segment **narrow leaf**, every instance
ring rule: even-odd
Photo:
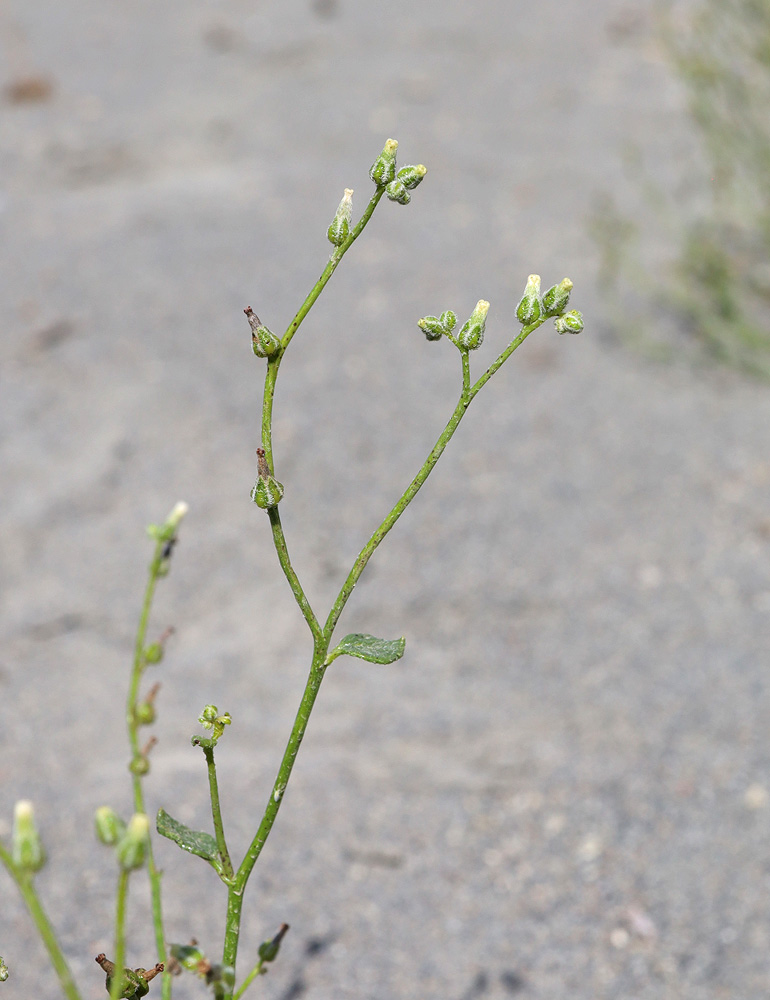
[[[206,832],[192,830],[169,815],[162,807],[158,813],[156,821],[156,829],[159,834],[177,843],[183,850],[203,858],[213,865],[218,872],[222,868],[215,838]]]
[[[368,634],[358,633],[346,635],[340,642],[328,655],[325,662],[326,666],[339,656],[345,654],[357,657],[373,663],[388,664],[396,661],[404,655],[405,647],[405,638],[390,640],[381,639]]]

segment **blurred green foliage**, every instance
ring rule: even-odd
[[[685,90],[690,114],[699,143],[699,176],[684,174],[680,192],[668,197],[639,171],[635,172],[645,203],[666,238],[672,257],[661,270],[639,266],[633,246],[641,228],[622,216],[611,198],[605,198],[594,216],[592,228],[603,257],[602,282],[619,303],[629,278],[634,292],[643,295],[647,328],[650,318],[674,317],[678,328],[691,335],[717,359],[770,379],[770,0],[700,0],[696,4],[667,3],[656,8],[657,27],[666,56]]]

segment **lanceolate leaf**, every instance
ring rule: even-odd
[[[373,663],[388,664],[396,661],[404,655],[405,647],[405,638],[390,640],[381,639],[368,634],[356,633],[345,636],[340,643],[327,655],[326,666],[339,656],[345,654],[357,657]]]
[[[156,829],[159,834],[177,843],[182,849],[209,861],[217,871],[221,871],[222,867],[214,837],[205,832],[192,830],[172,817],[162,807],[158,813],[156,821]]]

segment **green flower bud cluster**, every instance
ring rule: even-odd
[[[15,804],[12,840],[12,859],[16,867],[26,874],[32,875],[40,870],[45,864],[46,856],[35,822],[33,804],[27,800],[20,800]]]
[[[94,818],[95,832],[101,843],[115,848],[118,862],[125,872],[142,867],[145,861],[149,839],[149,820],[145,813],[135,813],[128,824],[107,805],[97,808]]]
[[[457,334],[453,333],[457,320],[456,314],[449,310],[442,313],[440,317],[430,316],[423,317],[418,321],[418,325],[428,340],[438,340],[444,335],[462,351],[468,351],[477,349],[483,341],[486,318],[489,308],[489,301],[479,300],[470,316],[460,329]]]
[[[0,958],[0,982],[3,982],[7,980],[9,975],[9,970],[1,955]]]
[[[258,447],[257,451],[258,467],[258,477],[254,486],[251,491],[251,498],[261,509],[268,509],[277,505],[284,495],[284,486],[274,478],[268,466],[264,449]]]
[[[263,358],[271,356],[277,352],[281,346],[280,338],[267,328],[249,306],[243,309],[252,330],[252,346],[254,354],[258,357]]]
[[[378,187],[384,187],[387,197],[392,201],[405,205],[409,203],[411,199],[409,192],[419,185],[427,173],[427,169],[423,164],[405,166],[396,171],[396,154],[398,142],[392,139],[388,139],[382,152],[370,169],[370,177]]]
[[[352,201],[353,189],[345,189],[343,197],[338,207],[333,220],[327,232],[327,239],[336,247],[341,246],[348,238],[350,234],[350,227],[352,215]]]
[[[554,324],[558,334],[571,333],[579,333],[583,328],[582,314],[576,310],[565,313],[573,286],[572,280],[565,278],[541,295],[541,280],[539,275],[530,275],[522,298],[517,307],[517,319],[525,327],[547,318],[554,318]]]

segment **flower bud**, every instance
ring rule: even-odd
[[[582,313],[577,310],[572,310],[558,317],[554,320],[555,328],[560,335],[565,333],[576,334],[580,333],[583,329],[584,325]]]
[[[370,177],[378,187],[382,187],[388,184],[394,179],[396,172],[396,153],[398,145],[397,141],[392,139],[388,139],[384,147],[382,152],[375,161],[369,172]]]
[[[573,284],[569,278],[565,278],[557,285],[551,287],[544,294],[542,300],[542,310],[543,316],[548,317],[557,316],[563,313],[568,303]]]
[[[524,327],[540,320],[541,312],[540,285],[541,280],[539,275],[530,275],[522,298],[517,307],[517,319]]]
[[[15,865],[25,873],[34,873],[40,870],[46,862],[45,852],[35,823],[33,805],[29,800],[20,800],[15,804],[12,840],[12,858]]]
[[[439,318],[448,334],[456,327],[457,319],[455,313],[450,310],[445,310]]]
[[[407,165],[398,170],[396,177],[408,190],[412,190],[420,184],[427,172],[427,168],[421,164],[416,165]]]
[[[408,204],[411,200],[411,196],[403,182],[397,179],[395,179],[387,185],[385,189],[388,199],[404,205]]]
[[[216,706],[212,705],[206,705],[201,714],[198,721],[207,729],[211,728],[218,714],[218,710]]]
[[[170,530],[171,534],[174,534],[180,523],[189,511],[189,505],[183,501],[178,501],[166,519],[164,526]]]
[[[274,478],[270,472],[265,455],[264,449],[260,448],[257,450],[258,466],[258,477],[250,495],[252,500],[262,509],[268,509],[277,505],[284,495],[284,486]]]
[[[122,838],[126,830],[126,823],[108,806],[102,806],[97,809],[94,817],[95,829],[97,837],[103,844],[110,846],[117,844]]]
[[[263,358],[273,355],[281,346],[280,338],[267,328],[249,306],[243,310],[252,329],[252,345],[254,354],[258,357]]]
[[[147,815],[143,813],[135,813],[131,818],[123,836],[117,844],[116,851],[118,861],[125,872],[142,867],[146,857],[149,834],[149,821]]]
[[[457,344],[462,350],[473,350],[478,348],[483,341],[486,317],[490,306],[489,302],[480,299],[469,318],[459,331],[456,338]]]
[[[338,207],[334,218],[327,232],[327,236],[329,240],[334,246],[341,246],[349,236],[352,213],[352,201],[353,189],[345,189],[343,198]]]
[[[7,980],[9,975],[9,970],[2,957],[0,955],[0,982],[3,982]]]
[[[433,341],[440,340],[442,336],[446,334],[446,328],[440,319],[434,316],[427,316],[418,320],[418,325],[429,341]]]

